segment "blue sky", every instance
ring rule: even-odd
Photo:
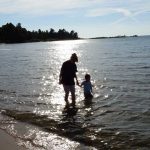
[[[24,27],[29,30],[36,30],[40,29],[44,30],[48,30],[52,28],[56,30],[64,28],[68,31],[72,30],[72,29],[78,32],[79,36],[84,38],[89,37],[111,36],[122,35],[132,35],[136,34],[141,35],[150,35],[150,0],[0,0],[0,27],[8,22],[12,22],[15,26],[17,23],[21,23],[23,28]]]

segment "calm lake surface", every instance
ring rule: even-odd
[[[36,134],[35,137],[30,137],[31,146],[34,143],[39,144],[39,149],[47,149],[44,143],[49,142],[44,135],[37,138],[39,133],[43,131],[47,133],[53,133],[60,136],[83,145],[83,149],[89,148],[107,150],[107,149],[134,150],[132,149],[146,150],[150,149],[150,36],[146,37],[135,37],[112,39],[82,40],[49,42],[26,43],[20,44],[0,44],[0,111],[2,115],[14,119],[12,123],[12,119],[4,120],[5,117],[0,119],[0,127],[5,129],[9,128],[12,134],[19,137],[14,127],[15,125],[15,120],[20,121],[24,123],[33,124],[41,128]],[[64,94],[62,86],[58,84],[59,73],[61,65],[65,60],[69,59],[71,54],[75,52],[79,57],[79,62],[77,63],[78,71],[78,77],[81,84],[85,73],[90,73],[94,87],[94,97],[91,104],[84,104],[83,89],[76,86],[77,104],[75,109],[65,109]],[[21,139],[25,143],[27,143],[27,132],[28,131],[28,136],[32,134],[33,131],[29,128]],[[77,148],[76,145],[71,144],[74,146],[66,149]]]

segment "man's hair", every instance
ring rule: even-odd
[[[78,62],[78,58],[76,54],[77,53],[74,53],[72,54],[70,59],[76,61],[74,62]]]

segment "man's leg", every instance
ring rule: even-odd
[[[67,85],[63,85],[65,93],[65,99],[66,105],[69,105],[68,99],[69,93],[69,87]]]
[[[76,101],[75,92],[75,85],[71,85],[73,86],[70,86],[71,95],[72,99],[72,104],[74,107],[76,102],[75,99]]]

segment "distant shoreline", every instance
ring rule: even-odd
[[[112,36],[108,37],[110,36],[106,37],[108,36],[104,37],[99,37],[87,38],[88,39],[106,39],[119,38],[125,38],[134,37],[132,38],[141,37],[149,37],[150,35],[134,35],[128,36],[124,35],[122,36],[118,35],[120,36]]]
[[[114,38],[120,38],[133,37],[140,37],[137,35],[128,36],[124,35],[122,36],[120,35],[116,36],[106,37],[98,37],[88,38],[91,39],[101,39]]]

